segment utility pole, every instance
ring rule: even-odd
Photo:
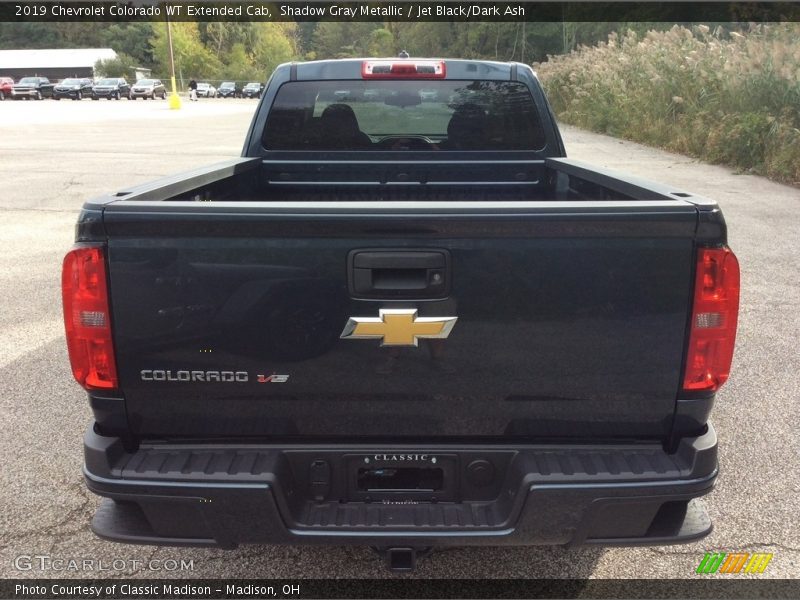
[[[175,67],[171,27],[171,23],[169,19],[169,15],[167,12],[166,23],[170,57],[171,69],[171,85],[172,91],[169,100],[169,105],[170,109],[176,110],[181,108],[181,102],[177,92],[176,84]]]
[[[525,62],[526,38],[526,22],[527,21],[523,20],[522,25],[522,35],[521,56],[521,60],[520,62],[524,64]]]

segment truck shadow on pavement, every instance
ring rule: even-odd
[[[599,547],[585,547],[541,546],[465,547],[441,548],[418,560],[414,571],[410,573],[394,573],[388,570],[382,557],[368,547],[356,546],[299,547],[294,546],[248,546],[232,551],[214,555],[207,564],[202,556],[197,556],[195,576],[203,577],[250,578],[294,577],[311,578],[391,578],[414,579],[435,578],[458,579],[590,579],[606,549]],[[208,572],[203,568],[204,564],[212,568]]]

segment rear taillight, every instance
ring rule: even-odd
[[[698,248],[697,265],[691,326],[683,384],[684,391],[716,391],[728,378],[733,355],[738,317],[740,278],[738,260],[729,248]]]
[[[373,60],[362,62],[362,79],[444,79],[446,75],[446,66],[444,61],[420,61],[398,60]]]
[[[65,257],[62,272],[62,295],[68,351],[74,377],[85,389],[112,389],[118,386],[111,330],[108,291],[103,247],[81,245],[72,249]]]

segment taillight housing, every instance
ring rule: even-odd
[[[94,245],[76,245],[64,258],[62,273],[62,294],[66,335],[69,356],[74,377],[86,390],[118,388],[118,383],[110,320],[110,311],[104,247]]]
[[[730,248],[698,248],[691,326],[684,373],[683,390],[688,392],[715,391],[724,384],[728,378],[733,356],[738,318],[740,279],[739,263]]]
[[[446,65],[444,61],[385,60],[369,60],[362,63],[361,75],[363,79],[446,79]]]

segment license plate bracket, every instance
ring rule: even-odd
[[[456,455],[400,452],[396,453],[348,454],[345,458],[347,474],[347,501],[378,502],[416,502],[456,501],[458,494],[458,459]]]

